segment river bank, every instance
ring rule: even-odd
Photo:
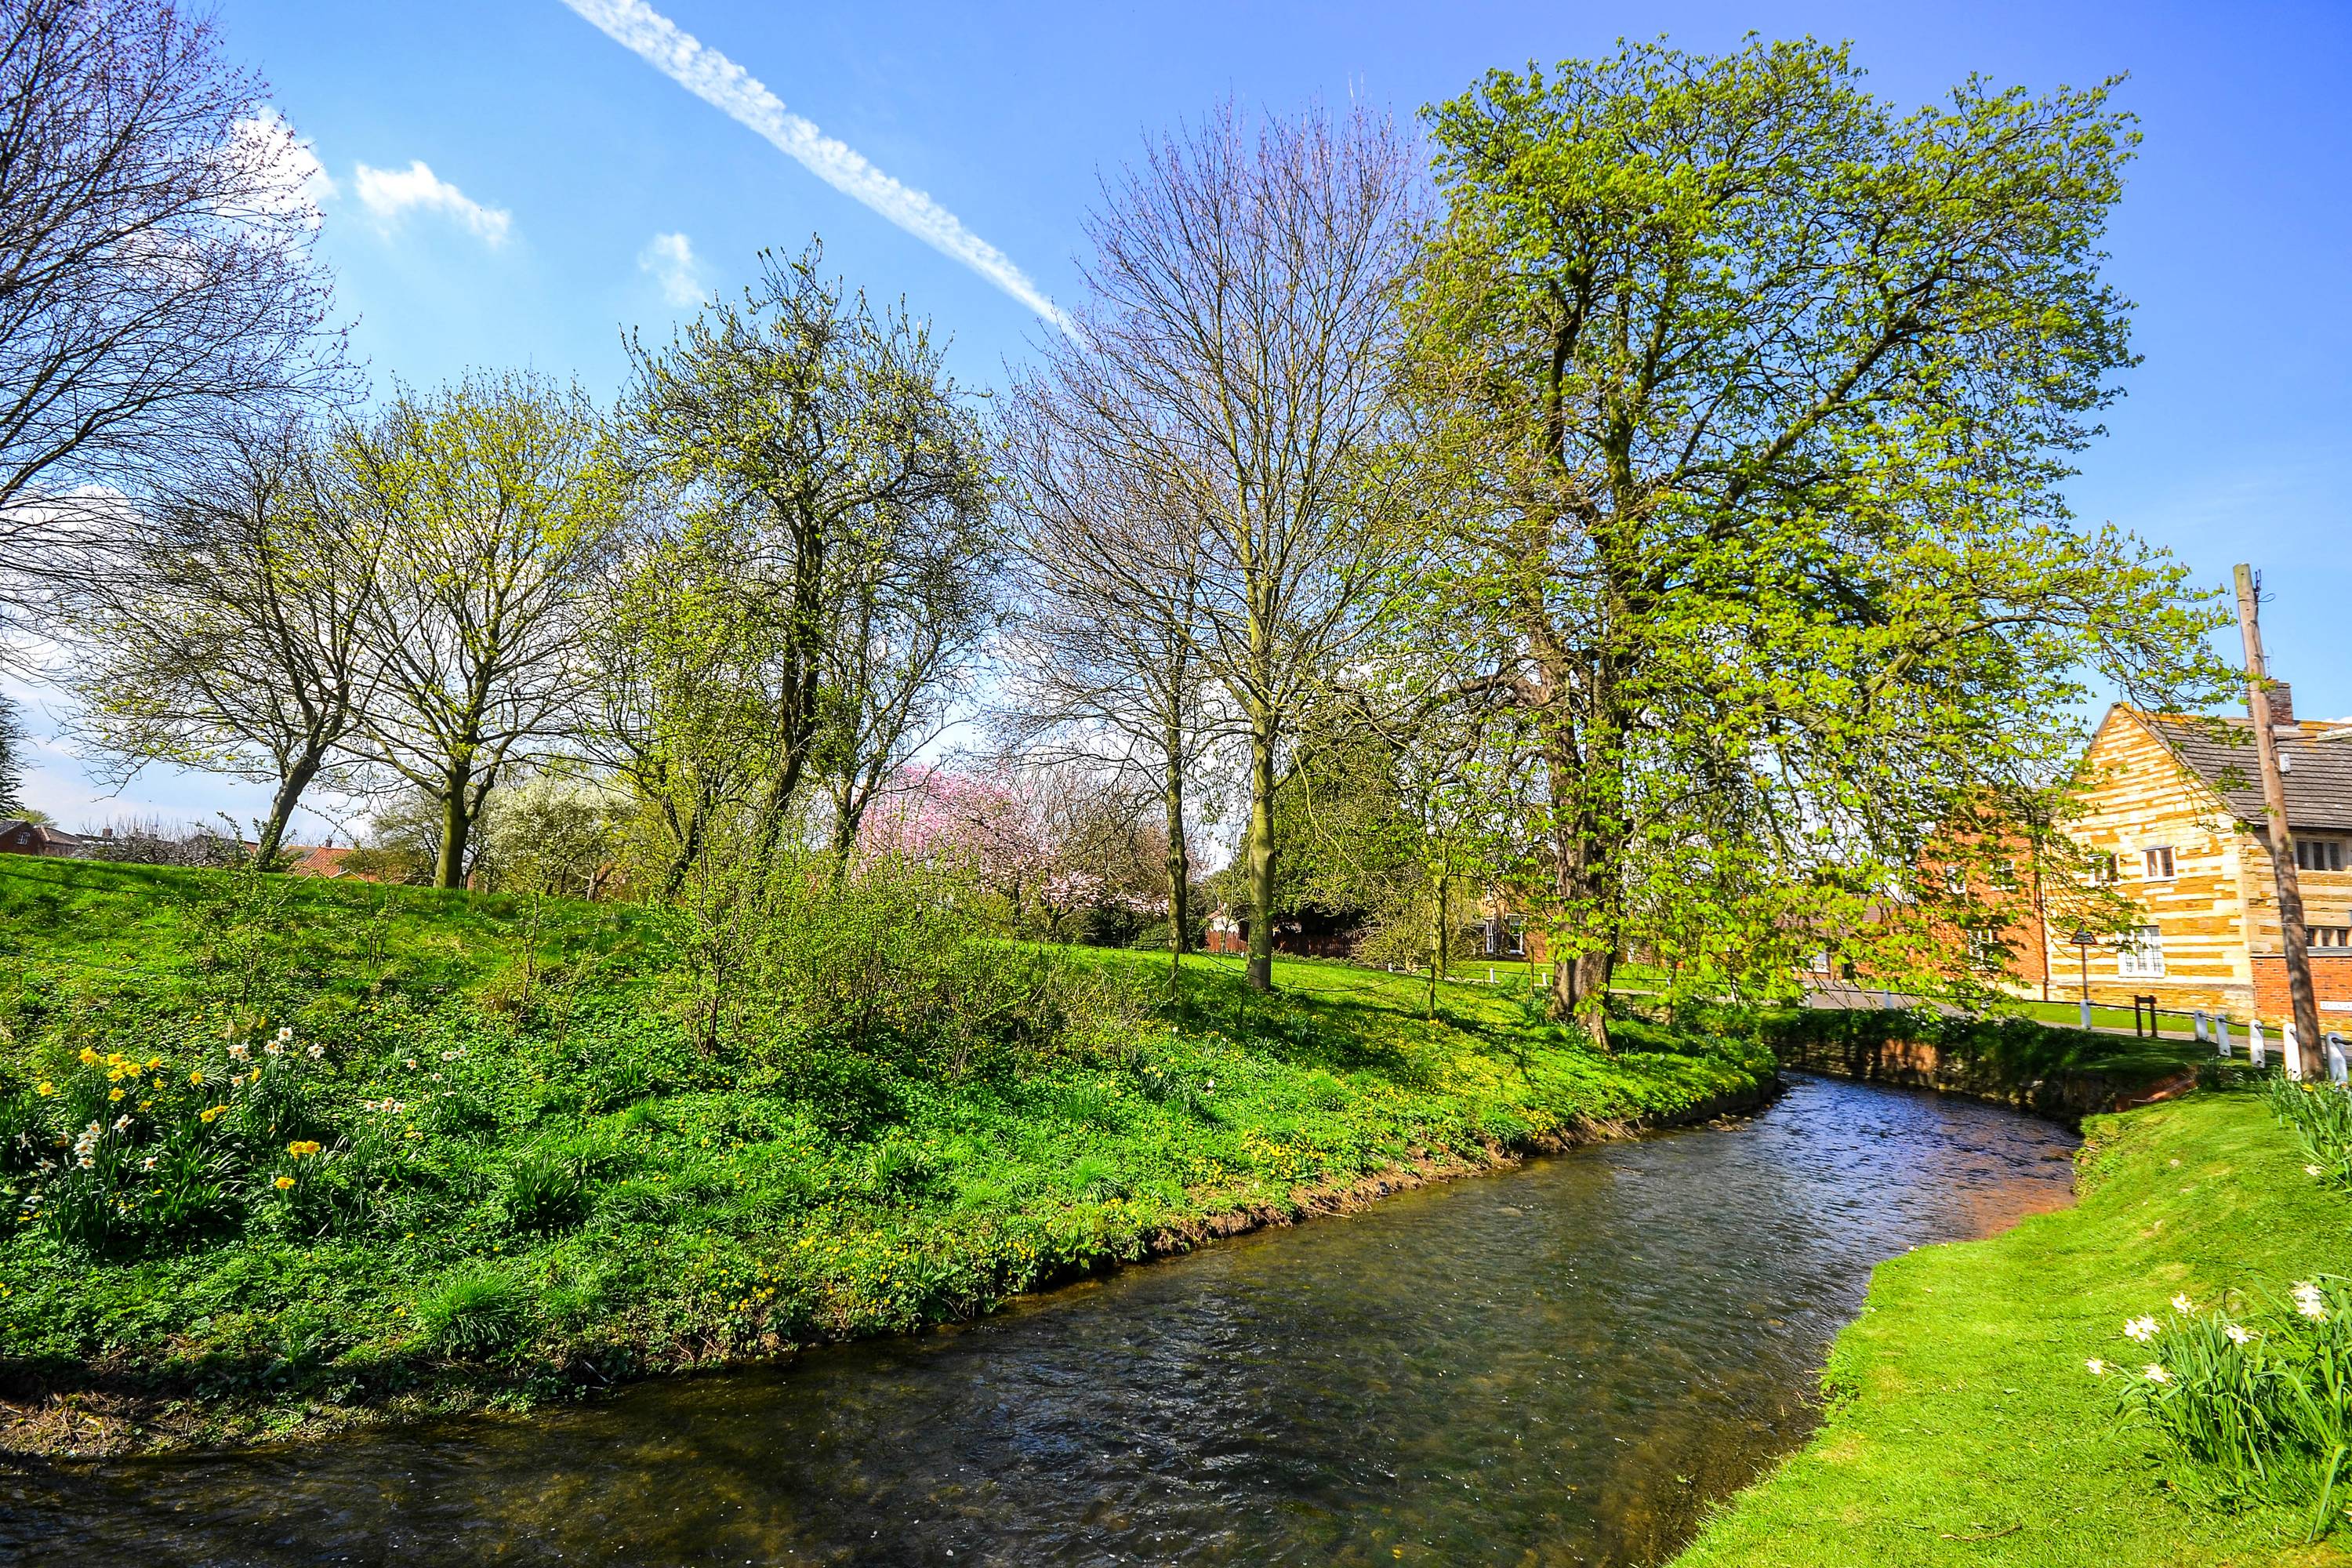
[[[772,1366],[636,1383],[608,1398],[531,1415],[388,1425],[299,1444],[98,1461],[22,1458],[0,1468],[0,1560],[104,1568],[196,1561],[275,1568],[327,1561],[472,1568],[489,1549],[513,1568],[733,1562],[1050,1568],[1147,1562],[1200,1567],[1660,1563],[1690,1537],[1701,1510],[1806,1440],[1820,1417],[1813,1388],[1825,1348],[1859,1309],[1873,1265],[1912,1246],[1981,1235],[2070,1200],[2072,1136],[2043,1121],[1952,1098],[1803,1077],[1758,1112],[1696,1129],[1591,1143],[1473,1180],[1436,1183],[1385,1199],[1343,1223],[1271,1227],[1147,1268],[1118,1269],[937,1331],[822,1347]]]
[[[1412,979],[1311,962],[1279,966],[1280,996],[1255,997],[1231,962],[1195,961],[1171,1003],[1161,959],[1068,950],[1004,959],[1044,1020],[1006,1044],[950,1056],[783,1045],[731,1055],[696,1047],[676,934],[646,911],[65,862],[0,865],[1,1154],[18,1216],[0,1248],[0,1445],[27,1453],[101,1453],[250,1441],[368,1422],[573,1401],[643,1376],[777,1360],[808,1345],[968,1320],[1042,1286],[1562,1146],[1748,1105],[1773,1079],[1769,1054],[1724,1040],[1601,1055],[1486,987],[1448,988],[1433,1021]]]
[[[2336,1543],[2304,1548],[2305,1511],[2265,1508],[2231,1515],[2185,1502],[2166,1486],[2161,1456],[2145,1428],[2117,1419],[2114,1384],[2089,1373],[2087,1361],[2125,1359],[2120,1325],[2181,1292],[2202,1303],[2231,1290],[2279,1294],[2291,1281],[2352,1270],[2352,1202],[2305,1174],[2303,1153],[2256,1093],[2208,1093],[2084,1121],[2075,1207],[2033,1216],[1991,1239],[1917,1249],[1878,1268],[1861,1317],[1839,1335],[1822,1382],[1832,1404],[1820,1431],[1801,1452],[1719,1510],[1675,1568],[1847,1568],[1852,1563],[2013,1565],[2017,1568],[2175,1568],[2336,1563],[2351,1560]]]

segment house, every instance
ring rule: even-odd
[[[2264,812],[2250,720],[2210,721],[2147,713],[2119,705],[2109,710],[2087,749],[2086,811],[2068,830],[2091,854],[2097,877],[2131,897],[2139,921],[2124,938],[2079,949],[2066,929],[2030,934],[2019,983],[2070,1000],[2081,994],[2085,956],[2091,1000],[2121,1005],[2151,994],[2164,1009],[2203,1009],[2278,1023],[2291,1015],[2273,868],[2256,831]],[[2352,1031],[2352,721],[2297,721],[2284,685],[2271,692],[2273,726],[2323,1024]]]
[[[0,853],[79,858],[92,857],[97,840],[51,826],[21,819],[0,819]]]
[[[1352,956],[1360,933],[1360,921],[1351,913],[1308,909],[1276,918],[1273,948],[1282,955],[1345,959]],[[1208,920],[1203,950],[1212,954],[1246,954],[1251,915],[1228,907],[1218,910]]]

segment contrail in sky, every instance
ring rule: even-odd
[[[695,94],[765,138],[830,184],[976,271],[1066,332],[1073,331],[1069,320],[1008,257],[975,235],[926,194],[905,186],[839,141],[824,135],[811,121],[792,111],[768,89],[730,58],[702,44],[641,0],[562,0],[569,7]]]

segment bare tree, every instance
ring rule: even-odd
[[[100,762],[100,776],[119,784],[157,762],[269,784],[273,797],[258,832],[257,863],[271,864],[304,792],[333,765],[366,706],[367,684],[360,633],[380,586],[368,533],[353,529],[335,478],[303,426],[280,420],[226,441],[204,468],[169,484],[112,569],[77,585],[68,603],[79,642],[71,683],[82,707],[75,727]]]
[[[1319,684],[1343,667],[1370,628],[1391,553],[1395,467],[1380,461],[1398,410],[1396,289],[1409,254],[1416,184],[1408,147],[1388,122],[1360,110],[1339,121],[1320,110],[1253,122],[1228,103],[1194,131],[1153,145],[1142,165],[1111,184],[1087,229],[1094,249],[1079,340],[1064,357],[1096,356],[1090,378],[1109,402],[1100,416],[1117,423],[1177,515],[1198,520],[1200,576],[1192,649],[1236,709],[1246,738],[1251,779],[1246,882],[1260,916],[1250,926],[1249,979],[1269,990],[1276,858],[1275,803],[1294,719]]]
[[[442,812],[435,875],[437,887],[462,885],[473,828],[489,793],[508,769],[562,742],[588,674],[582,653],[586,625],[582,598],[618,537],[626,490],[595,410],[584,394],[524,373],[475,375],[425,400],[404,391],[373,426],[349,432],[344,459],[354,479],[358,528],[373,538],[383,584],[361,626],[373,694],[362,727],[368,760],[431,795]]]
[[[1167,486],[1155,441],[1135,439],[1129,427],[1142,412],[1124,398],[1115,366],[1087,346],[1048,345],[1042,370],[1015,388],[1006,423],[1006,449],[1017,518],[1018,620],[1007,644],[997,726],[1010,743],[1028,752],[1060,750],[1066,760],[1102,761],[1106,754],[1151,784],[1162,809],[1171,983],[1189,944],[1192,870],[1187,822],[1190,780],[1221,732],[1207,698],[1208,663],[1197,655],[1203,584],[1201,521]]]
[[[316,165],[272,109],[257,108],[267,84],[225,61],[211,22],[165,0],[0,0],[0,552],[9,563],[0,614],[21,622],[84,552],[114,542],[112,492],[143,488],[144,477],[204,451],[214,428],[284,399],[341,385],[328,279],[311,252],[318,215],[301,187]]]

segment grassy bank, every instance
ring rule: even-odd
[[[1864,1315],[1839,1338],[1824,1378],[1834,1405],[1816,1440],[1715,1518],[1676,1568],[1769,1565],[1840,1568],[1854,1563],[2011,1564],[2018,1568],[2202,1568],[2347,1561],[2340,1544],[2303,1547],[2307,1510],[2265,1508],[2232,1514],[2187,1503],[2168,1485],[2162,1453],[2143,1426],[2116,1420],[2114,1382],[2089,1374],[2087,1360],[2129,1361],[2120,1325],[2184,1292],[2202,1304],[2230,1289],[2278,1294],[2292,1281],[2352,1270],[2352,1202],[2306,1175],[2304,1154],[2256,1093],[2205,1094],[2086,1123],[2077,1208],[2033,1217],[1998,1238],[1912,1252],[1877,1269]]]
[[[698,1044],[698,987],[678,924],[658,911],[9,858],[0,863],[0,1157],[13,1213],[0,1245],[0,1388],[13,1447],[87,1450],[177,1440],[222,1440],[359,1415],[564,1396],[627,1376],[778,1354],[795,1345],[969,1316],[1039,1283],[1628,1121],[1670,1118],[1755,1086],[1769,1058],[1733,1046],[1599,1054],[1529,1021],[1505,986],[1447,986],[1430,1022],[1415,979],[1312,963],[1278,964],[1279,997],[1250,994],[1234,962],[1195,962],[1171,1004],[1160,959],[1108,952],[1013,952],[993,994],[1019,994],[1026,1023],[961,1045],[846,1050],[822,1028],[740,1048]],[[855,994],[887,1024],[895,978]]]

